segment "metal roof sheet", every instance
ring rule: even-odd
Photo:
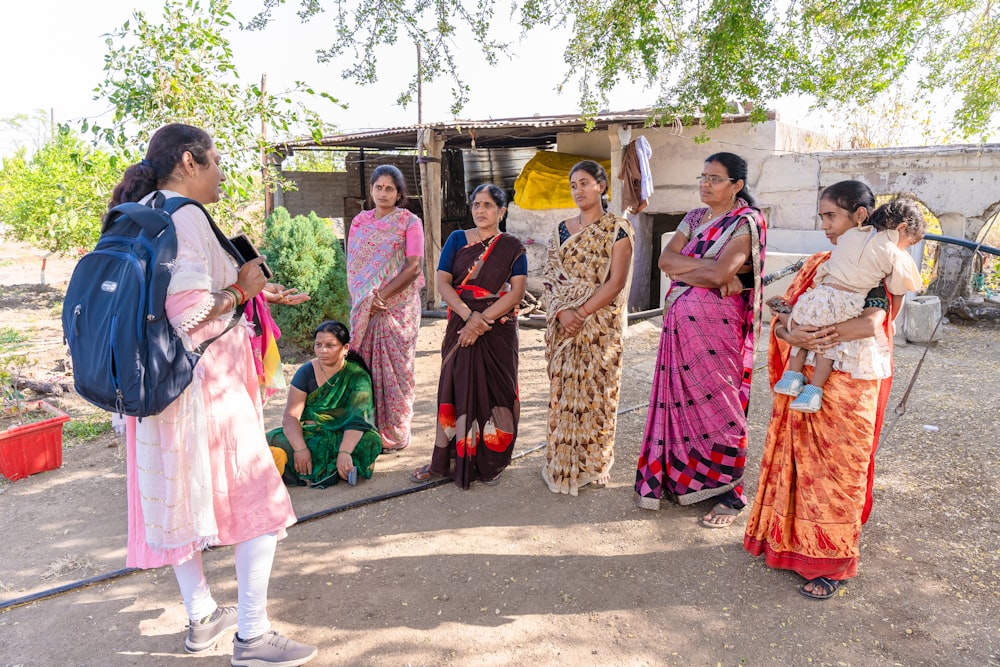
[[[598,113],[592,120],[578,114],[520,117],[499,119],[467,120],[456,119],[451,121],[365,130],[329,135],[318,141],[310,138],[272,144],[274,150],[287,154],[297,149],[310,149],[323,148],[397,150],[415,149],[420,130],[431,129],[443,137],[445,148],[488,148],[533,146],[542,147],[555,144],[557,133],[571,131],[584,131],[591,121],[595,130],[606,130],[609,126],[617,124],[646,126],[654,110],[648,108],[634,110]],[[749,122],[749,114],[724,116],[723,123]]]

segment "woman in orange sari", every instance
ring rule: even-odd
[[[807,597],[823,600],[833,596],[845,581],[857,575],[860,531],[871,510],[875,451],[892,380],[862,380],[835,369],[824,387],[824,411],[813,414],[789,410],[791,397],[775,393],[755,499],[747,524],[743,547],[754,556],[764,554],[767,566],[795,571],[807,580],[798,590]],[[838,343],[873,336],[880,330],[892,341],[892,322],[900,303],[890,304],[885,290],[879,287],[869,293],[861,316],[832,326],[787,329],[787,314],[774,311],[768,357],[771,386],[781,377],[792,345],[820,352]],[[823,190],[818,208],[822,227],[833,245],[846,230],[864,225],[874,209],[875,199],[869,187],[857,181],[842,181]],[[829,259],[829,250],[810,256],[787,291],[784,300],[791,305],[811,286],[817,268]],[[809,378],[813,369],[807,366],[805,372]]]

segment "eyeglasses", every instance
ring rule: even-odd
[[[700,183],[706,183],[713,186],[729,181],[733,182],[737,179],[724,177],[716,175],[709,175],[703,174],[698,176],[696,180]]]

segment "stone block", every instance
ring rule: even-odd
[[[927,295],[914,297],[906,301],[905,308],[904,334],[907,341],[914,343],[925,343],[936,342],[942,338],[942,329],[938,324],[941,317],[941,303],[939,297]]]

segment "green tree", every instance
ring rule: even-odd
[[[952,124],[964,138],[980,136],[996,130],[1000,99],[1000,24],[994,0],[716,0],[599,0],[567,3],[559,0],[376,0],[354,3],[314,0],[299,0],[301,18],[329,17],[333,44],[318,51],[321,62],[352,53],[353,61],[343,74],[364,84],[375,82],[379,47],[404,39],[421,45],[425,82],[444,75],[453,77],[456,111],[466,104],[468,91],[458,70],[454,39],[459,32],[468,32],[480,45],[489,64],[511,47],[510,38],[494,27],[496,13],[506,10],[524,31],[570,28],[570,37],[563,53],[566,75],[559,89],[576,82],[582,110],[590,115],[607,106],[609,94],[620,81],[643,82],[660,93],[654,116],[664,120],[701,118],[707,128],[716,127],[735,100],[751,103],[752,117],[762,121],[767,105],[783,95],[801,93],[814,97],[820,107],[856,108],[864,105],[868,98],[908,80],[919,79],[926,93],[960,100]],[[250,25],[266,26],[273,10],[288,0],[261,0],[262,10]],[[399,99],[408,102],[418,87],[415,77]]]
[[[311,213],[307,216],[299,215],[292,218],[284,207],[278,207],[266,221],[262,251],[267,257],[268,264],[283,285],[310,293],[310,300],[300,305],[287,307],[277,306],[271,311],[275,320],[287,340],[303,348],[312,348],[312,332],[321,321],[332,319],[348,324],[350,313],[350,297],[347,287],[345,254],[340,241],[328,222]]]
[[[26,242],[49,251],[66,254],[94,246],[99,235],[101,222],[106,211],[111,192],[120,174],[120,165],[115,157],[103,151],[85,145],[79,136],[66,127],[61,127],[53,139],[28,156],[27,149],[22,146],[12,157],[4,158],[0,172],[0,219],[6,228],[6,235],[16,240]]]
[[[297,99],[315,96],[337,103],[333,97],[297,81],[293,89],[264,96],[260,85],[243,83],[233,61],[233,53],[226,34],[236,23],[228,0],[209,0],[206,10],[198,0],[165,0],[162,17],[151,18],[139,10],[124,25],[107,36],[108,52],[105,57],[106,79],[95,88],[95,99],[106,99],[114,108],[109,122],[95,121],[83,127],[111,145],[131,163],[143,157],[147,139],[158,127],[171,122],[182,122],[206,128],[227,160],[227,180],[223,185],[226,198],[216,210],[217,217],[228,227],[239,221],[238,211],[251,201],[261,200],[264,186],[275,187],[277,172],[270,172],[267,185],[261,181],[260,157],[267,144],[259,130],[262,121],[280,134],[289,135],[305,131],[318,138],[323,126],[318,116]]]
[[[346,171],[346,151],[313,150],[297,149],[292,155],[284,160],[282,164],[283,171],[325,172]]]

